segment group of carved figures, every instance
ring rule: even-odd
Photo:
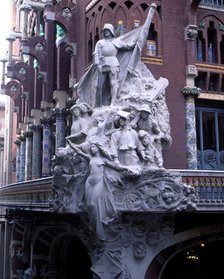
[[[71,134],[67,139],[68,145],[64,148],[59,149],[53,160],[54,182],[63,193],[60,197],[64,196],[63,206],[60,205],[60,210],[68,210],[73,212],[77,212],[81,211],[85,208],[89,214],[90,221],[100,237],[104,238],[104,225],[109,223],[116,219],[117,214],[113,194],[113,190],[117,187],[123,187],[123,183],[124,179],[138,176],[145,170],[161,169],[163,165],[162,149],[164,144],[169,144],[171,140],[164,129],[164,121],[160,122],[158,111],[160,104],[159,97],[152,107],[146,104],[137,107],[131,106],[127,108],[118,108],[113,106],[98,108],[91,110],[88,104],[82,103],[74,105],[71,109],[73,116],[73,120],[71,130]]]
[[[157,89],[155,80],[147,68],[139,61],[140,53],[147,35],[152,16],[155,10],[155,5],[152,5],[145,23],[141,29],[128,33],[119,39],[115,38],[113,26],[109,24],[105,24],[103,31],[104,38],[97,43],[95,51],[95,62],[79,82],[77,86],[78,99],[76,104],[70,108],[73,116],[71,134],[67,139],[68,145],[64,148],[59,149],[53,160],[54,184],[56,196],[58,195],[58,206],[57,210],[75,212],[87,210],[91,223],[100,238],[104,239],[104,225],[108,225],[115,220],[117,215],[113,192],[116,187],[124,187],[124,181],[134,177],[139,177],[142,171],[148,171],[162,169],[163,165],[162,149],[169,146],[171,142],[169,123],[169,115],[165,101],[165,91]],[[123,49],[120,54],[119,49]],[[57,197],[53,197],[56,202]]]

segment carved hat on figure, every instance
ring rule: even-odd
[[[145,136],[149,134],[144,130],[140,130],[138,133],[139,138],[141,139]]]
[[[109,30],[113,36],[114,37],[115,37],[114,28],[115,27],[111,24],[109,23],[105,23],[107,24],[104,24],[103,31],[105,30]]]
[[[152,112],[150,108],[147,104],[144,104],[140,106],[136,109],[140,112],[142,112],[142,111],[146,112],[150,114],[152,114]]]
[[[127,119],[130,113],[122,110],[119,110],[117,113],[118,116],[122,118]]]
[[[81,113],[81,109],[79,105],[76,104],[74,105],[70,108],[70,112],[73,113],[75,109],[78,109]]]

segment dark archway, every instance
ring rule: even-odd
[[[57,253],[55,261],[56,265],[57,273],[56,279],[82,279],[84,278],[87,279],[92,279],[93,277],[92,273],[90,269],[92,264],[89,256],[86,249],[85,245],[76,237],[72,235],[66,235],[60,242],[57,246]]]
[[[194,279],[215,279],[224,278],[223,260],[221,256],[223,252],[224,246],[224,240],[218,240],[220,241],[201,243],[199,245],[188,248],[177,254],[169,261],[162,274],[161,279],[185,279],[189,278]]]

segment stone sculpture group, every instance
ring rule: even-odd
[[[165,97],[165,90],[168,85],[168,80],[164,78],[156,80],[140,58],[156,6],[152,4],[148,16],[144,25],[137,29],[119,37],[115,38],[113,26],[108,23],[104,25],[103,33],[104,37],[96,45],[94,56],[94,63],[81,79],[76,86],[78,98],[76,103],[71,109],[73,120],[71,128],[71,135],[67,137],[67,147],[59,148],[53,159],[54,189],[52,203],[54,209],[60,212],[79,213],[86,212],[89,219],[89,224],[100,240],[104,241],[108,236],[108,229],[113,226],[122,211],[163,211],[175,209],[182,209],[193,207],[191,187],[182,184],[180,177],[171,174],[163,168],[163,158],[162,151],[170,147],[172,141],[169,120],[169,114]]]

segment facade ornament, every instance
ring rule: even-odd
[[[66,43],[65,50],[66,52],[70,54],[70,56],[72,56],[76,55],[77,51],[77,47],[76,43]]]
[[[37,42],[39,43],[36,43],[35,48],[36,51],[38,52],[42,52],[44,50],[44,46],[41,42]]]
[[[219,30],[224,31],[224,24],[221,22],[219,22]]]
[[[47,79],[47,73],[44,71],[39,71],[38,74],[38,78],[37,76],[38,80],[39,80],[45,83],[46,83]]]
[[[199,24],[200,29],[201,28],[205,28],[206,23],[204,22],[206,21],[200,21]]]
[[[198,32],[197,28],[199,28],[195,25],[190,24],[186,27],[185,28],[185,40],[196,40],[194,39],[198,36]]]
[[[71,12],[70,8],[66,7],[62,10],[62,15],[65,19],[66,17],[66,20],[69,20],[67,21],[71,20],[72,16],[72,10]]]

